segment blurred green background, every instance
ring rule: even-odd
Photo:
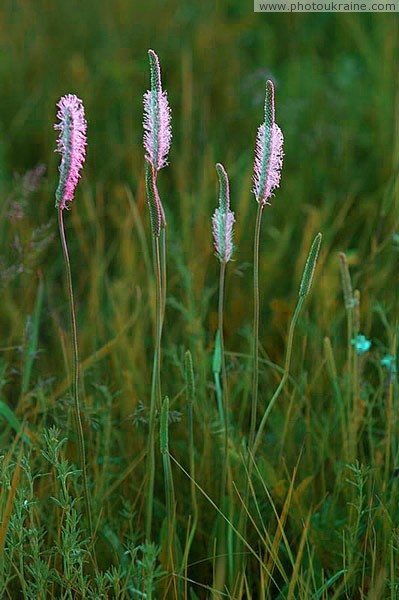
[[[76,252],[75,277],[81,276],[82,294],[89,281],[82,246],[92,259],[91,247],[97,247],[104,272],[114,280],[121,275],[123,229],[131,215],[125,187],[130,189],[148,234],[148,221],[143,190],[142,96],[148,85],[147,48],[154,48],[159,55],[173,113],[173,139],[169,167],[162,172],[160,183],[168,218],[172,258],[180,255],[184,264],[197,271],[193,293],[200,297],[205,285],[214,285],[217,265],[212,255],[210,217],[218,198],[214,163],[223,162],[231,178],[232,206],[236,213],[236,261],[230,270],[228,286],[236,292],[226,307],[231,316],[227,337],[251,322],[247,309],[248,295],[240,293],[251,286],[252,241],[255,207],[251,189],[253,151],[257,127],[261,123],[265,80],[270,77],[276,84],[276,117],[285,137],[285,157],[282,185],[264,219],[262,282],[265,335],[285,334],[287,310],[293,302],[306,248],[317,229],[325,235],[324,248],[348,251],[351,262],[370,275],[372,246],[395,234],[396,173],[399,166],[398,123],[398,17],[393,14],[253,14],[250,2],[189,2],[75,1],[65,2],[4,0],[0,7],[0,171],[3,200],[8,196],[14,173],[21,173],[41,162],[47,166],[46,185],[27,208],[31,226],[39,227],[53,217],[53,192],[56,186],[59,156],[54,154],[56,101],[66,93],[75,93],[84,100],[88,123],[88,158],[70,221],[79,226],[79,239],[71,235],[72,256]],[[144,276],[143,248],[132,241],[130,286],[140,285]],[[48,275],[61,275],[62,266],[56,240],[38,262]],[[327,282],[319,306],[325,301],[326,319],[334,316],[333,296],[329,292],[329,272],[325,270]],[[98,277],[96,294],[106,311],[103,282]],[[8,253],[7,238],[14,235],[6,226],[2,240],[2,256]],[[337,255],[331,255],[331,272],[338,283]],[[170,280],[171,293],[179,293],[179,274]],[[379,267],[377,273],[376,285],[382,281]]]

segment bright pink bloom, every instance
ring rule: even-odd
[[[57,105],[59,109],[57,115],[60,122],[54,125],[54,129],[59,130],[60,134],[57,143],[56,151],[61,153],[62,157],[59,169],[60,175],[59,183],[56,193],[56,207],[62,210],[67,206],[67,202],[72,202],[74,198],[74,193],[81,174],[80,172],[84,164],[85,159],[87,139],[86,135],[87,127],[87,123],[85,119],[84,107],[82,101],[74,95],[69,94],[62,97]]]
[[[149,50],[148,53],[150,62],[151,76],[151,89],[144,94],[144,145],[146,152],[146,156],[156,172],[167,165],[167,157],[170,147],[172,138],[171,121],[171,110],[168,103],[167,96],[167,92],[162,90],[161,76],[159,60],[156,54],[153,50]]]

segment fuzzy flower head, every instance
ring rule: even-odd
[[[261,204],[268,204],[274,189],[279,187],[284,154],[283,151],[283,135],[280,128],[275,122],[274,95],[274,86],[272,81],[268,80],[266,83],[265,109],[265,118],[264,122],[258,129],[255,151],[254,172],[253,180],[254,184],[253,191],[255,195],[257,202]]]
[[[222,263],[227,263],[231,258],[234,250],[233,239],[233,227],[235,220],[234,214],[230,209],[230,197],[228,176],[222,164],[218,163],[216,167],[219,180],[219,206],[215,211],[212,218],[212,227],[214,240],[214,244],[217,256]]]
[[[68,202],[73,202],[75,189],[82,173],[80,173],[85,161],[87,138],[86,139],[87,124],[85,117],[83,104],[81,100],[74,95],[69,94],[62,97],[57,105],[58,109],[57,118],[61,121],[53,126],[55,129],[60,131],[56,151],[60,153],[62,157],[59,169],[60,174],[59,183],[56,192],[56,208],[64,209]]]
[[[157,54],[152,50],[148,51],[150,66],[151,89],[144,94],[144,118],[143,122],[144,130],[144,146],[146,153],[146,157],[152,165],[156,172],[167,165],[167,158],[171,143],[172,136],[171,123],[171,110],[168,103],[167,96],[167,92],[162,90],[161,75],[159,60]]]

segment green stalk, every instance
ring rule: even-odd
[[[148,444],[147,461],[147,471],[148,477],[147,482],[146,505],[146,524],[145,528],[147,542],[151,541],[152,520],[155,470],[155,422],[156,410],[161,408],[161,390],[160,367],[161,342],[163,317],[162,315],[163,297],[159,237],[154,236],[153,241],[154,259],[156,286],[156,317],[155,330],[156,328],[151,394]]]
[[[278,387],[272,397],[260,423],[252,449],[252,454],[254,457],[261,441],[261,437],[267,421],[275,403],[284,387],[289,375],[292,350],[293,338],[295,329],[302,306],[306,296],[300,296],[298,300],[292,320],[291,320],[288,337],[286,355],[283,376]]]
[[[225,420],[224,414],[223,397],[223,393],[220,375],[222,368],[222,361],[221,348],[220,333],[218,328],[215,338],[215,345],[212,363],[212,369],[214,377],[216,396],[217,403],[220,420],[221,424],[223,424]]]
[[[72,391],[74,403],[75,422],[78,442],[80,465],[81,468],[87,517],[89,525],[90,535],[93,541],[94,533],[88,488],[86,456],[83,430],[80,412],[79,387],[79,361],[76,318],[73,291],[71,269],[63,218],[63,211],[59,206],[58,211],[58,221],[62,248],[66,270],[68,293],[69,298],[72,335],[74,360],[73,367],[73,382]]]
[[[387,433],[386,438],[385,461],[385,480],[388,481],[390,472],[392,468],[391,461],[391,451],[392,435],[395,428],[394,394],[394,390],[395,376],[393,370],[393,364],[389,368],[389,378],[387,400]],[[391,346],[391,354],[396,357],[396,334],[395,332]],[[396,365],[396,358],[395,359],[394,365]]]
[[[351,443],[351,453],[350,460],[354,461],[356,456],[358,431],[362,418],[362,411],[360,403],[360,369],[359,358],[356,347],[352,351],[351,380],[353,388],[352,393],[352,413],[351,422],[353,425],[353,431],[350,437]],[[360,328],[360,292],[355,289],[354,296],[353,323],[353,337],[356,342]]]
[[[255,462],[254,458],[261,441],[262,435],[264,429],[268,418],[289,376],[293,339],[295,329],[302,306],[310,290],[316,265],[322,237],[319,232],[315,237],[311,246],[304,269],[299,290],[299,296],[293,317],[290,324],[283,376],[280,383],[272,397],[268,406],[263,416],[255,438],[252,444],[249,446],[247,482],[242,511],[240,517],[239,531],[245,536],[247,524],[247,520],[244,507],[248,505],[249,497],[249,491],[253,469]],[[255,243],[255,249],[258,249],[256,242]],[[257,278],[255,278],[255,283],[258,283]]]
[[[168,530],[168,556],[170,560],[171,570],[175,590],[177,594],[177,587],[175,575],[176,553],[176,535],[175,531],[176,519],[176,505],[172,471],[169,453],[168,436],[169,400],[166,396],[162,406],[160,424],[160,449],[162,457],[165,486],[166,506]]]
[[[227,380],[225,360],[224,349],[224,332],[223,321],[224,315],[223,311],[224,305],[224,291],[225,277],[226,263],[221,262],[220,269],[219,290],[218,313],[218,327],[220,342],[221,361],[223,402],[224,422],[226,435],[225,436],[225,443],[227,443],[228,423],[228,397]]]
[[[352,382],[352,377],[353,363],[355,355],[352,345],[354,325],[354,310],[355,302],[348,262],[345,253],[341,252],[339,255],[341,277],[344,299],[345,308],[347,317],[347,369],[346,392],[346,421],[347,425],[346,430],[346,441],[345,446],[352,455],[352,451],[348,447],[353,445],[353,436],[351,430],[353,426],[351,410]],[[352,460],[349,456],[348,460]]]
[[[248,506],[250,486],[251,466],[251,450],[254,445],[257,415],[258,391],[259,369],[259,267],[259,254],[260,240],[261,222],[264,205],[259,201],[256,219],[254,239],[254,286],[253,290],[254,294],[254,309],[253,332],[252,363],[252,393],[250,429],[248,443],[248,459],[249,463],[248,468],[249,473],[244,496],[245,500],[241,509],[238,529],[243,537],[245,537],[247,526],[247,516],[243,507]],[[237,552],[237,557],[242,552],[242,546],[238,543]]]
[[[164,320],[166,301],[166,281],[167,277],[166,266],[166,227],[162,227],[160,236],[161,244],[160,255],[161,267],[161,274],[162,296],[162,326]]]
[[[222,402],[223,414],[224,436],[224,450],[223,473],[221,483],[221,501],[225,492],[228,468],[228,431],[229,427],[228,408],[228,397],[227,380],[225,360],[224,349],[223,313],[224,301],[224,289],[225,277],[226,263],[221,262],[220,267],[219,293],[218,312],[218,325],[220,348],[222,379]]]
[[[226,263],[222,261],[220,265],[219,293],[218,308],[218,326],[222,379],[222,414],[224,430],[224,450],[220,494],[220,506],[223,507],[224,503],[224,498],[226,493],[227,479],[229,468],[228,441],[229,437],[229,409],[227,379],[225,359],[224,346],[224,295],[225,279]],[[218,576],[215,581],[216,589],[223,591],[226,566],[226,523],[222,520],[221,527],[221,536],[219,552],[220,555],[217,561],[217,572]]]
[[[185,549],[182,564],[183,568],[187,561],[192,543],[194,538],[198,522],[198,506],[195,483],[195,463],[194,442],[193,419],[193,405],[195,398],[195,385],[192,359],[190,351],[186,351],[185,358],[185,374],[186,384],[187,406],[187,412],[189,447],[189,465],[190,483],[191,499],[193,518],[187,543]]]
[[[249,438],[249,448],[252,448],[254,442],[255,436],[257,413],[258,391],[259,369],[259,283],[259,250],[260,240],[261,222],[264,205],[258,202],[258,208],[256,220],[254,243],[254,310],[253,333],[253,369],[252,392],[251,420]]]
[[[283,377],[270,402],[262,418],[252,449],[253,458],[260,443],[262,434],[268,418],[272,409],[284,386],[289,376],[293,339],[295,328],[304,302],[310,290],[319,253],[322,237],[321,233],[318,233],[313,240],[304,269],[299,291],[299,296],[293,317],[291,321],[289,331]]]
[[[156,377],[156,393],[155,395],[157,404],[157,408],[160,412],[162,403],[161,382],[160,368],[161,360],[161,344],[163,321],[164,297],[163,275],[161,267],[160,249],[159,238],[155,238],[155,263],[157,287],[156,306],[156,345],[155,349],[156,363],[155,373]]]
[[[341,433],[343,453],[347,460],[348,458],[348,447],[347,428],[347,424],[345,404],[341,391],[333,352],[330,339],[329,337],[324,337],[324,350],[327,367],[333,386],[337,403],[339,410],[341,425]]]

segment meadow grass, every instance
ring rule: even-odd
[[[173,0],[167,5],[94,2],[77,3],[7,2],[1,5],[0,116],[0,331],[0,598],[205,598],[358,599],[397,598],[399,581],[398,446],[398,395],[397,370],[399,214],[398,209],[398,18],[384,15],[253,15],[239,2],[188,4]],[[145,526],[154,342],[160,322],[155,306],[165,303],[153,274],[151,227],[147,208],[142,140],[142,95],[148,87],[147,48],[157,49],[173,115],[173,141],[169,163],[158,183],[168,225],[167,254],[168,283],[162,324],[162,403],[153,414],[154,481],[150,537]],[[57,98],[70,91],[84,99],[88,124],[88,158],[72,209],[65,220],[72,268],[80,357],[82,413],[94,538],[89,535],[70,387],[73,377],[68,305],[53,199],[58,177],[53,126]],[[281,185],[262,219],[259,268],[260,295],[258,416],[252,451],[248,451],[251,419],[253,360],[253,241],[257,204],[251,191],[255,135],[261,117],[266,78],[276,82],[276,119],[283,132],[285,156]],[[229,174],[232,209],[235,213],[235,253],[223,276],[224,376],[214,339],[220,323],[219,265],[214,255],[210,220],[219,195],[215,163],[222,162]],[[316,271],[292,336],[290,327],[309,250],[317,232],[324,234]],[[220,415],[223,400],[224,378],[228,388],[228,416]]]

